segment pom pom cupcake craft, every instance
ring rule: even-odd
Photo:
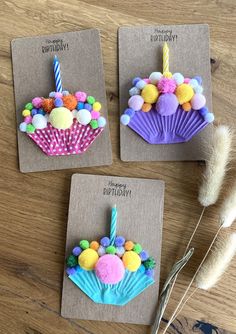
[[[212,122],[214,121],[214,115],[206,108],[206,99],[203,94],[202,79],[199,75],[192,78],[186,78],[182,73],[176,73],[172,74],[169,70],[169,49],[167,43],[163,44],[163,73],[159,72],[155,72],[151,73],[148,79],[137,77],[132,80],[133,87],[129,91],[128,107],[121,116],[120,121],[122,125],[127,126],[134,131],[145,140],[148,144],[166,144],[186,142],[201,131]]]
[[[126,304],[142,292],[154,282],[154,270],[156,263],[153,257],[149,256],[147,251],[142,248],[141,244],[129,240],[122,236],[116,235],[117,223],[117,209],[116,206],[112,208],[110,230],[110,235],[102,237],[99,241],[95,241],[81,240],[78,244],[74,246],[71,253],[66,260],[66,271],[68,278],[92,300],[96,303],[117,305],[121,306]]]
[[[50,92],[48,97],[34,97],[31,102],[27,102],[22,112],[23,121],[19,126],[19,130],[26,133],[45,154],[49,156],[58,156],[80,154],[84,154],[94,141],[102,132],[106,124],[106,120],[102,115],[101,111],[102,107],[101,103],[92,96],[82,91],[78,91],[73,94],[68,91],[62,89],[62,85],[60,68],[60,64],[56,55],[53,62],[56,91]]]

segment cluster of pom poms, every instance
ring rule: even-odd
[[[148,255],[147,251],[143,250],[141,245],[128,240],[121,236],[117,236],[113,246],[109,237],[103,237],[100,242],[94,241],[90,243],[86,240],[81,240],[78,246],[74,247],[71,256],[70,254],[66,260],[67,268],[67,274],[72,276],[76,271],[76,267],[79,266],[85,270],[94,270],[96,275],[100,280],[102,282],[106,284],[115,284],[122,280],[126,271],[135,272],[142,267],[144,273],[149,277],[153,277],[154,269],[156,264],[154,259]]]
[[[87,125],[89,124],[92,129],[103,128],[106,124],[106,119],[100,114],[101,107],[101,103],[95,100],[94,96],[89,96],[84,92],[77,91],[74,95],[66,91],[61,92],[51,92],[48,98],[35,97],[32,101],[26,104],[22,114],[24,120],[19,127],[21,132],[33,133],[38,129],[43,129],[47,127],[48,121],[55,129],[64,130],[68,129],[72,126],[73,122],[77,122],[83,125]]]
[[[121,117],[121,123],[124,125],[128,125],[131,119],[137,111],[149,112],[152,109],[156,110],[161,116],[169,116],[175,113],[180,105],[184,111],[188,112],[192,110],[199,112],[206,122],[211,123],[214,119],[214,114],[210,113],[205,105],[207,100],[203,94],[202,80],[200,76],[196,76],[192,79],[186,78],[180,73],[173,74],[169,72],[162,73],[158,72],[152,72],[148,79],[134,78],[132,82],[133,86],[129,91],[130,97],[128,101],[128,108],[126,109]]]

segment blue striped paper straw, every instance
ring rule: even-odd
[[[116,232],[117,218],[117,211],[116,204],[112,209],[111,215],[111,219],[110,234],[110,241],[111,245],[114,245],[115,240],[116,236]]]
[[[55,54],[53,64],[54,68],[55,84],[56,88],[56,92],[62,92],[62,85],[60,69],[60,64],[57,56]]]

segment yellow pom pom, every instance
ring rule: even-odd
[[[96,241],[92,241],[90,244],[90,248],[96,251],[97,249],[98,251],[99,246],[100,246],[98,242]]]
[[[137,253],[133,251],[128,251],[126,252],[125,252],[122,258],[123,263],[126,269],[127,269],[132,272],[133,272],[137,271],[141,264],[141,259]]]
[[[31,115],[31,111],[26,109],[22,111],[22,116],[26,117]]]
[[[165,78],[172,78],[172,73],[170,72],[164,72],[163,75]]]
[[[94,250],[90,248],[87,248],[81,253],[78,259],[78,260],[80,267],[84,269],[90,271],[88,270],[93,270],[97,262],[99,257],[97,252]]]
[[[159,94],[158,90],[156,86],[152,84],[147,84],[143,89],[141,93],[141,95],[144,100],[144,102],[152,104],[156,102],[159,95]]]
[[[188,102],[184,103],[182,106],[183,110],[187,112],[191,110],[191,104]]]
[[[102,107],[100,102],[95,102],[93,105],[93,110],[96,111],[100,111],[101,107]]]
[[[175,94],[178,100],[181,105],[185,103],[190,101],[194,94],[193,88],[189,85],[184,83],[178,86],[177,86]]]
[[[73,122],[73,116],[70,110],[64,107],[60,107],[58,108],[54,108],[51,112],[49,116],[49,121],[52,125],[55,128],[64,130],[70,128]]]
[[[149,112],[151,110],[152,106],[150,103],[144,103],[142,107],[142,111],[145,112]]]

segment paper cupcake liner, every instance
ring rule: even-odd
[[[38,129],[33,133],[29,133],[27,134],[46,155],[51,156],[82,154],[87,151],[87,150],[103,130],[103,128],[92,129],[90,125],[85,126],[80,124],[76,120],[70,129],[62,130],[55,129],[49,122],[47,127],[43,129]]]
[[[209,123],[204,120],[198,111],[192,110],[188,112],[185,111],[179,106],[177,110],[173,115],[169,116],[160,116],[157,111],[153,109],[149,112],[137,111],[130,121],[128,125],[131,129],[141,136],[144,140],[151,144],[166,144],[186,142],[188,141],[195,135],[204,129]]]
[[[74,274],[68,276],[71,280],[75,284],[91,299],[95,302],[105,304],[117,305],[121,306],[126,304],[142,292],[148,287],[155,282],[154,279],[150,277],[145,274],[145,269],[141,267],[135,272],[131,272],[126,270],[124,278],[120,282],[116,284],[106,284],[102,283],[96,275],[94,271],[87,271],[78,266],[77,266]]]

